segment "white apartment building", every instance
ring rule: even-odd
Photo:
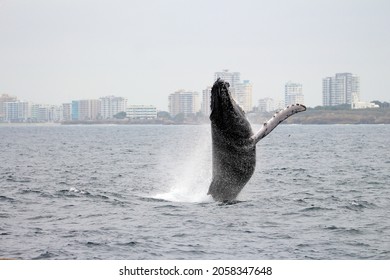
[[[29,120],[31,116],[30,105],[28,102],[20,101],[15,101],[11,102],[3,102],[2,106],[3,112],[3,121],[10,122],[25,122]]]
[[[354,109],[364,109],[368,108],[372,109],[376,109],[380,108],[380,106],[376,104],[371,102],[362,101],[358,101],[353,103],[352,102],[351,108]]]
[[[169,95],[169,112],[171,115],[173,117],[183,112],[184,116],[187,116],[191,114],[195,114],[200,111],[200,102],[199,93],[195,92],[187,91],[183,90],[179,90]]]
[[[63,103],[62,106],[62,117],[61,121],[68,121],[72,120],[72,104],[70,103]]]
[[[118,113],[122,112],[126,112],[127,104],[127,99],[126,99],[122,97],[109,96],[105,96],[107,97],[102,97],[100,98],[101,104],[101,115],[103,119],[111,119],[115,115]]]
[[[126,108],[126,117],[130,119],[156,119],[157,117],[157,109],[155,106],[151,105],[131,105]]]
[[[62,104],[61,106],[54,105],[50,105],[48,108],[49,112],[49,121],[52,122],[58,122],[63,121],[63,108]]]
[[[290,81],[285,84],[285,107],[286,107],[292,104],[298,104],[296,103],[303,104],[304,104],[304,97],[302,88],[302,84],[298,83],[294,83]]]
[[[241,83],[239,83],[235,85],[233,97],[246,113],[252,111],[253,107],[252,102],[252,84],[247,80],[245,80]]]
[[[322,84],[323,102],[323,106],[333,106],[345,104],[348,104],[352,106],[352,102],[358,102],[360,99],[360,81],[359,77],[350,73],[336,73],[336,75],[332,77],[328,77],[324,78]]]
[[[3,103],[4,115],[3,121],[10,122],[58,122],[62,120],[62,106],[49,105],[37,104],[32,104],[28,102],[18,101],[13,102],[7,102]]]
[[[86,120],[96,120],[101,118],[101,100],[90,99],[88,100],[84,100],[72,101],[72,119],[75,120],[79,120],[83,121]]]
[[[15,96],[11,96],[7,94],[2,94],[0,97],[0,122],[2,119],[3,121],[5,116],[4,113],[4,103],[7,102],[13,102],[17,101],[17,97]]]
[[[31,112],[32,110],[32,117],[35,121],[40,122],[48,122],[50,119],[49,106],[45,105],[36,104],[32,105],[32,107]]]
[[[32,104],[31,107],[31,121],[36,122],[58,122],[62,120],[62,106],[51,105],[37,104]]]

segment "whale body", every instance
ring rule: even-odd
[[[256,145],[260,140],[266,136],[280,123],[292,115],[306,110],[305,106],[301,104],[294,104],[275,114],[268,122],[264,123],[262,127],[257,133],[253,133],[251,126],[245,115],[245,113],[232,97],[229,88],[229,83],[219,78],[214,84],[211,91],[211,112],[210,116],[212,141],[212,181],[209,188],[208,194],[212,196],[214,200],[224,202],[234,201],[239,193],[250,179],[254,172],[256,164]]]

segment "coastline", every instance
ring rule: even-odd
[[[390,109],[366,109],[344,110],[326,110],[310,109],[300,114],[297,114],[286,120],[286,123],[291,124],[357,124],[390,124]]]
[[[308,108],[308,110],[295,115],[284,121],[284,124],[320,125],[347,124],[390,124],[390,109],[367,109],[345,110],[334,110],[316,109]],[[177,121],[170,119],[161,118],[157,119],[121,119],[99,120],[71,121],[38,123],[34,122],[12,123],[0,123],[0,126],[19,126],[29,125],[42,126],[73,125],[198,125],[209,124],[208,118],[202,117],[202,118]],[[272,118],[274,113],[268,112],[261,113],[259,112],[251,112],[246,115],[252,124],[261,124]]]

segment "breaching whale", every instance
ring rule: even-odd
[[[264,124],[258,132],[254,134],[250,124],[246,117],[244,112],[232,97],[229,88],[229,83],[219,78],[215,82],[211,91],[211,112],[210,116],[212,140],[212,180],[208,192],[216,201],[226,202],[235,200],[237,196],[249,180],[254,172],[256,163],[256,145],[260,140],[266,136],[278,125],[293,114],[307,110],[305,106],[301,104],[294,104],[277,113],[269,120]]]

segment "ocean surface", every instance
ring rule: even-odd
[[[215,202],[206,195],[211,179],[211,139],[209,126],[151,126],[81,125],[77,126],[37,125],[0,125],[0,258],[33,259],[332,259],[390,259],[390,125],[281,125],[257,145],[257,165],[255,173],[238,198],[237,203],[225,204]]]

